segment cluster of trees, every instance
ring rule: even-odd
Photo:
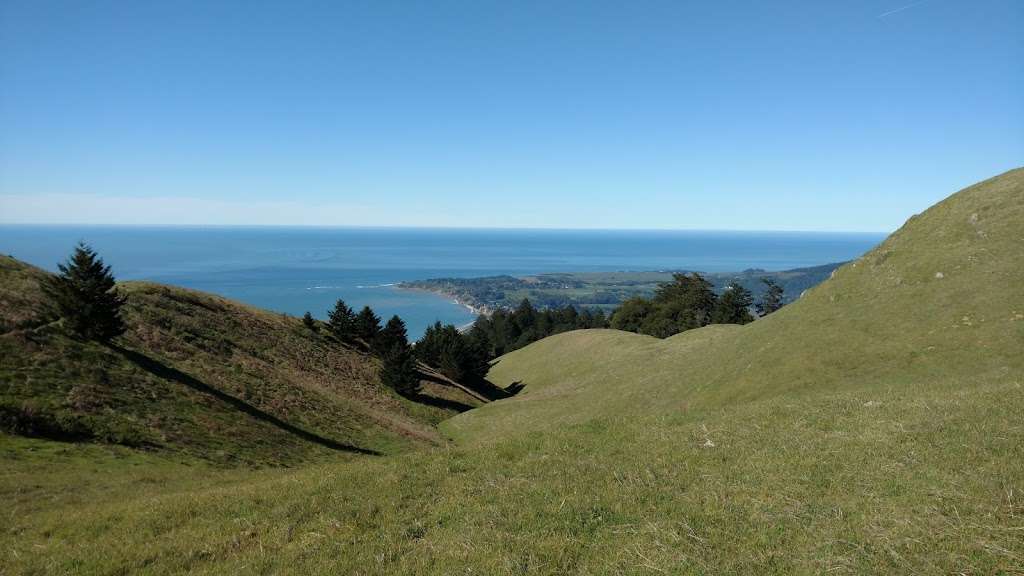
[[[411,395],[417,393],[419,388],[419,377],[404,321],[395,314],[382,327],[381,319],[369,306],[365,306],[357,313],[340,298],[329,312],[326,328],[337,339],[348,344],[361,346],[380,358],[382,362],[381,379],[384,384],[404,395]],[[302,320],[309,329],[316,329],[316,323],[308,311]]]
[[[357,314],[340,299],[330,313],[326,326],[335,337],[344,342],[365,347],[382,359],[382,380],[402,394],[418,392],[417,361],[434,368],[452,380],[471,383],[484,377],[493,358],[555,333],[584,328],[601,328],[609,326],[603,311],[580,310],[571,306],[561,308],[538,310],[525,298],[515,310],[499,310],[490,316],[480,315],[469,331],[461,331],[453,325],[438,322],[428,327],[421,339],[414,344],[409,343],[404,322],[396,315],[381,329],[379,319],[370,307],[365,307]],[[311,316],[307,325],[313,328],[316,324]]]
[[[491,360],[506,353],[553,334],[583,328],[603,328],[609,325],[603,311],[580,310],[572,306],[539,310],[525,298],[514,310],[499,309],[489,316],[481,314],[468,331],[461,331],[451,324],[444,325],[439,322],[428,328],[422,339],[417,342],[414,348],[416,356],[424,363],[434,367],[453,380],[467,382],[482,378],[486,375]]]
[[[579,309],[570,305],[558,308],[536,309],[529,299],[523,299],[514,310],[498,310],[489,316],[480,316],[469,331],[469,335],[487,354],[491,359],[523,347],[533,342],[554,334],[572,330],[590,328],[604,328],[608,326],[608,320],[602,310]]]
[[[417,358],[425,364],[435,367],[443,374],[453,380],[461,382],[471,382],[482,378],[486,375],[491,357],[475,335],[461,332],[453,325],[438,322],[427,328],[422,338],[415,344],[414,351]]]
[[[357,313],[340,299],[329,313],[326,329],[339,341],[364,347],[382,360],[381,381],[400,393],[410,395],[418,392],[419,380],[417,360],[434,367],[453,380],[465,382],[483,378],[492,359],[553,334],[577,329],[610,327],[664,338],[683,331],[715,323],[746,324],[754,319],[753,308],[760,317],[774,312],[783,306],[783,289],[769,278],[761,279],[766,286],[764,297],[755,304],[750,292],[734,281],[720,295],[716,294],[711,283],[697,273],[674,275],[672,282],[661,284],[651,299],[631,298],[617,308],[609,320],[601,310],[579,309],[571,305],[539,310],[526,298],[513,310],[498,310],[489,316],[481,315],[466,333],[452,325],[434,324],[414,346],[409,342],[405,323],[396,314],[384,324],[368,305]],[[126,298],[118,293],[112,272],[89,246],[80,243],[67,261],[58,265],[59,274],[47,278],[43,287],[50,303],[49,316],[63,320],[66,327],[76,336],[84,339],[107,342],[123,333],[126,327],[120,313]],[[308,311],[302,319],[306,327],[315,331],[319,326]]]
[[[783,289],[770,279],[761,279],[766,285],[766,295],[755,306],[751,292],[734,282],[725,287],[721,295],[716,294],[711,283],[698,273],[686,274],[673,274],[673,281],[660,285],[651,299],[636,297],[625,301],[612,315],[610,322],[612,328],[646,334],[663,338],[688,330],[712,324],[745,324],[755,320],[750,308],[755,307],[759,316],[769,314],[781,308],[783,299]]]

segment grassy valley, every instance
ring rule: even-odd
[[[114,348],[71,341],[52,325],[34,326],[28,310],[40,272],[9,259],[3,261],[2,400],[7,411],[29,404],[33,413],[71,413],[91,435],[116,443],[76,443],[0,435],[2,513],[0,574],[245,573],[441,574],[852,574],[891,573],[1024,574],[1024,169],[1017,169],[964,190],[911,219],[879,247],[847,264],[791,305],[745,326],[712,325],[664,339],[612,330],[580,330],[551,336],[496,359],[487,378],[522,393],[462,413],[405,401],[378,385],[373,361],[287,318],[203,294],[155,285],[128,283],[130,331]],[[330,449],[308,435],[345,445]],[[437,394],[458,394],[460,389],[444,385]]]

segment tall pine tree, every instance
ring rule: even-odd
[[[316,332],[317,330],[317,326],[316,321],[308,310],[303,314],[302,320],[304,327],[311,331]]]
[[[364,341],[367,345],[372,345],[375,338],[381,329],[380,324],[380,319],[369,306],[365,306],[356,317],[355,328],[356,335]]]
[[[766,285],[766,292],[756,306],[757,312],[759,316],[764,316],[772,313],[780,309],[783,305],[784,289],[770,278],[762,278],[761,281]]]
[[[419,375],[416,365],[415,359],[409,346],[400,346],[396,345],[382,354],[382,363],[380,377],[383,384],[393,389],[401,395],[408,396],[417,394],[419,390]]]
[[[379,354],[383,354],[389,351],[396,346],[403,348],[409,348],[406,325],[402,319],[398,316],[394,315],[377,335],[374,340],[374,348]]]
[[[374,340],[375,351],[380,355],[382,362],[380,378],[382,382],[400,394],[407,396],[416,394],[419,390],[419,375],[412,349],[408,341],[406,326],[399,316],[394,315],[379,332]]]
[[[65,263],[58,264],[59,274],[47,278],[43,285],[43,289],[49,300],[49,310],[52,315],[64,319],[65,325],[77,336],[84,339],[106,342],[124,333],[126,327],[120,313],[126,299],[117,292],[115,281],[110,269],[88,245],[79,242],[73,253]]]
[[[328,327],[333,334],[338,338],[344,341],[351,340],[356,334],[356,316],[354,312],[342,299],[338,299],[334,307],[329,313]]]
[[[718,324],[746,324],[753,320],[749,310],[752,303],[752,296],[750,292],[736,282],[732,282],[727,286],[718,300],[712,315],[712,322]]]

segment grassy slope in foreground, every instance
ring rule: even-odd
[[[497,378],[526,382],[523,394],[456,417],[446,427],[463,440],[462,447],[242,477],[209,479],[193,472],[161,475],[156,466],[131,468],[118,454],[90,457],[52,443],[7,449],[12,466],[1,487],[21,498],[0,538],[9,573],[114,572],[437,574],[1017,573],[1024,567],[1022,385],[1024,206],[1024,171],[1015,171],[968,189],[912,221],[889,241],[775,317],[744,327],[711,327],[664,341],[604,330],[556,336],[504,357],[492,372]],[[61,490],[61,476],[83,458],[109,466],[86,475],[86,490]]]
[[[454,412],[417,405],[395,396],[379,384],[375,359],[304,328],[299,320],[187,289],[140,282],[120,284],[129,299],[124,314],[129,331],[112,346],[76,341],[51,325],[32,327],[41,302],[40,280],[48,273],[6,256],[0,258],[0,417],[58,424],[56,434],[147,447],[207,461],[256,465],[289,465],[332,454],[369,451],[392,452],[408,444],[439,441],[432,423]]]

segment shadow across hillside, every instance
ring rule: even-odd
[[[499,387],[485,378],[472,378],[459,383],[459,385],[476,394],[482,401],[489,402],[509,398],[520,392],[525,386],[520,382],[516,382],[505,388]],[[453,386],[453,381],[431,370],[424,370],[420,368],[419,377],[424,380],[444,386]]]
[[[503,389],[508,395],[510,397],[515,395],[522,391],[525,387],[525,384],[521,381],[515,381],[508,386]]]
[[[111,348],[139,367],[160,378],[177,382],[199,392],[207,394],[258,420],[269,424],[309,442],[334,450],[369,455],[381,455],[377,451],[344,444],[297,427],[242,400],[215,388],[185,373],[138,352],[112,344]]]
[[[473,409],[474,406],[453,400],[431,396],[421,393],[418,393],[406,396],[410,400],[418,403],[461,413]]]

